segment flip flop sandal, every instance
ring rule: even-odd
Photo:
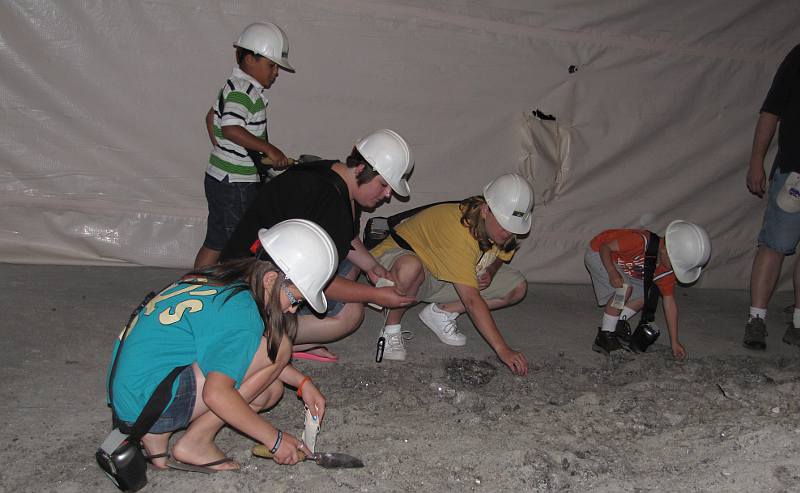
[[[168,458],[167,463],[167,468],[188,472],[193,472],[207,474],[212,474],[220,472],[236,471],[239,469],[224,470],[214,469],[213,466],[215,466],[230,462],[234,462],[234,459],[230,457],[223,457],[225,458],[199,465],[186,463],[177,460],[173,458]]]
[[[162,458],[166,457],[169,461],[170,456],[169,452],[160,453],[151,455],[144,455],[145,462],[146,460],[148,469],[156,471],[160,471],[168,469],[167,467],[163,468],[155,466],[152,462],[152,459]],[[141,449],[144,451],[144,448]]]
[[[312,350],[323,348],[327,350],[326,346],[316,346],[304,351],[298,351],[292,353],[292,359],[303,359],[316,361],[321,362],[327,362],[334,363],[339,361],[338,356],[330,357],[317,355],[307,351],[314,351]]]

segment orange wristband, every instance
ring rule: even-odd
[[[302,398],[302,388],[305,383],[309,381],[311,381],[311,377],[307,376],[305,376],[301,381],[298,386],[297,389],[297,394],[298,398]]]

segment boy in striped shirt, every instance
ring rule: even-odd
[[[276,168],[288,166],[288,159],[282,151],[268,141],[266,111],[267,101],[262,91],[271,88],[281,70],[295,72],[288,60],[288,41],[282,29],[273,23],[255,23],[246,27],[235,44],[237,65],[223,86],[206,119],[209,135],[214,146],[209,159],[204,185],[209,211],[206,238],[195,259],[194,268],[217,264],[220,252],[257,193],[260,180],[253,157],[259,153],[270,158]]]

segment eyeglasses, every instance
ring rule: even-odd
[[[298,300],[292,293],[289,289],[286,283],[282,283],[282,288],[286,296],[290,303],[291,307],[299,306],[306,300]]]

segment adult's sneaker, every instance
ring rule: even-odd
[[[613,351],[623,349],[614,331],[604,331],[600,328],[598,328],[598,333],[593,343],[592,348],[594,351],[608,355]]]
[[[786,330],[784,335],[782,339],[784,343],[791,345],[800,346],[800,328],[796,328],[793,326],[793,322],[789,322]]]
[[[403,334],[401,331],[389,333],[384,332],[383,336],[385,339],[385,343],[383,355],[383,360],[405,361],[406,357],[406,350],[404,345]]]
[[[431,303],[424,308],[419,314],[420,320],[431,329],[443,343],[454,346],[464,346],[466,343],[466,336],[458,331],[456,320],[459,314],[445,311],[438,308],[435,303]]]
[[[767,329],[764,320],[760,317],[751,317],[745,326],[745,332],[743,340],[743,344],[745,348],[756,350],[765,350],[766,344]]]

